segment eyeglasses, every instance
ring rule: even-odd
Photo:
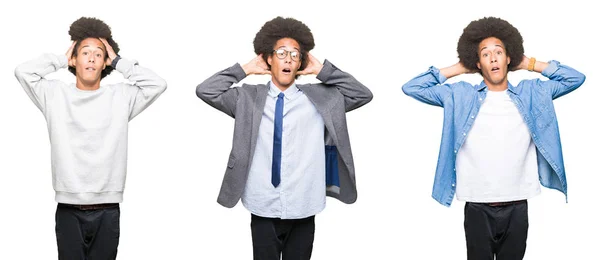
[[[273,51],[278,58],[283,60],[284,59],[288,56],[288,52],[293,61],[299,61],[300,57],[301,59],[301,54],[299,51],[295,50],[289,51],[282,48],[278,49]]]

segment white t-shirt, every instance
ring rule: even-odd
[[[487,96],[482,105],[475,121],[464,143],[457,154],[456,168],[457,178],[457,199],[462,201],[475,202],[501,202],[528,199],[540,193],[540,184],[538,178],[536,149],[528,129],[517,108],[506,91],[488,91]]]

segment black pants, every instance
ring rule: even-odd
[[[467,247],[467,255],[469,260],[493,260],[495,255],[497,260],[519,260],[523,259],[525,253],[528,228],[528,212],[527,201],[522,201],[510,205],[494,206],[484,203],[475,203],[467,202],[465,206],[465,219],[464,224]]]
[[[85,208],[83,209],[73,205],[68,205],[59,203],[57,207],[56,216],[56,233],[58,249],[58,255],[60,260],[103,260],[116,259],[120,230],[119,226],[120,210],[118,204],[114,204],[91,209]]]
[[[251,219],[251,226],[254,260],[307,260],[311,258],[314,238],[315,226],[314,216],[302,219],[291,219],[265,218],[252,214]]]

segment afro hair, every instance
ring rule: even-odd
[[[103,38],[107,40],[107,41],[114,51],[114,52],[118,54],[119,50],[118,44],[112,39],[112,35],[110,27],[107,24],[100,20],[95,18],[81,17],[81,18],[72,23],[69,30],[69,34],[72,40],[77,42],[74,48],[73,56],[76,57],[77,55],[77,50],[81,42],[82,41],[88,38]],[[104,70],[101,73],[101,78],[103,78],[110,74],[114,69],[112,66],[106,66]],[[75,75],[76,75],[76,69],[73,67],[68,67],[69,71]],[[108,58],[108,55],[105,56]]]
[[[457,50],[460,62],[469,70],[481,72],[477,65],[479,58],[479,44],[485,39],[491,37],[498,38],[504,44],[506,53],[512,62],[508,66],[508,70],[512,71],[516,70],[524,55],[523,38],[516,28],[506,21],[499,18],[491,17],[487,17],[473,21],[463,30],[463,34],[459,38]]]
[[[313,36],[311,30],[304,23],[292,18],[277,17],[267,22],[266,22],[257,34],[254,40],[254,50],[257,55],[261,54],[266,63],[268,58],[272,53],[275,45],[277,41],[283,38],[290,38],[296,40],[300,46],[301,58],[301,65],[299,70],[303,70],[308,63],[308,57],[307,53],[313,49],[315,45]]]

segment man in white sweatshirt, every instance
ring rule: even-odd
[[[15,75],[27,94],[44,115],[48,128],[51,146],[51,160],[55,198],[58,203],[56,214],[56,231],[59,259],[116,259],[119,238],[119,204],[122,200],[126,175],[128,122],[156,100],[166,89],[166,82],[150,70],[139,66],[137,62],[118,56],[119,47],[112,38],[109,26],[97,19],[82,17],[71,25],[69,33],[73,42],[65,55],[47,54],[18,66],[15,71]],[[67,67],[76,77],[76,84],[71,84],[43,78],[48,74]],[[100,85],[102,79],[115,69],[134,84],[125,83]]]

